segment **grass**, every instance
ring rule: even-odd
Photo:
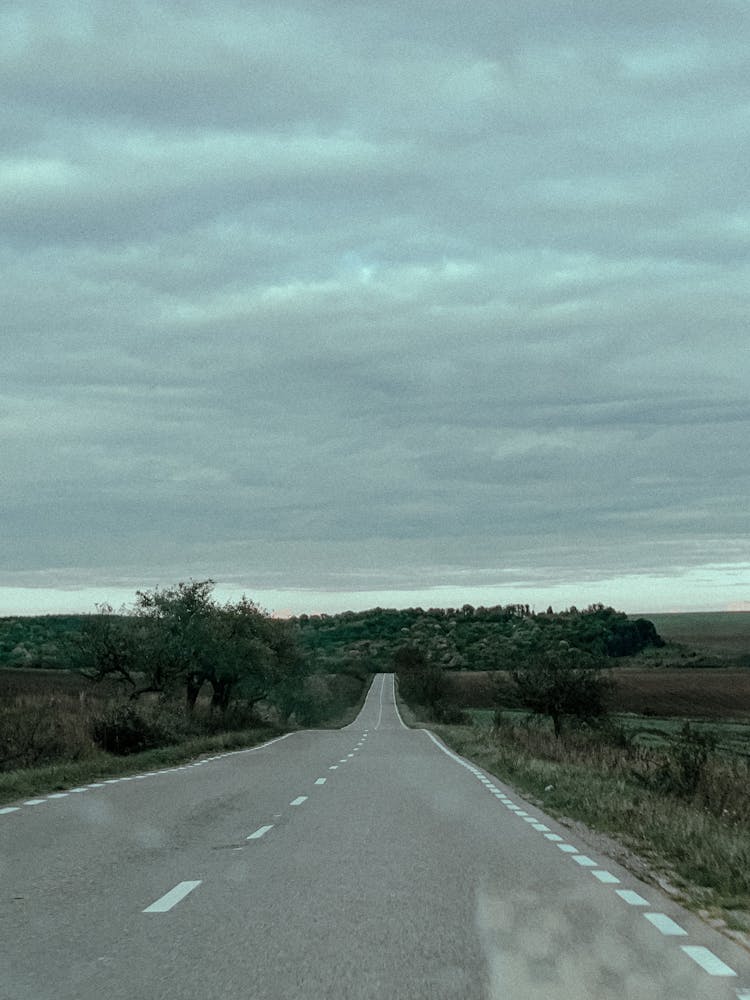
[[[718,720],[711,721],[670,717],[656,717],[614,713],[609,719],[631,734],[636,744],[641,746],[662,747],[668,746],[672,740],[678,736],[686,721],[690,722],[691,727],[698,732],[712,734],[717,739],[717,750],[723,753],[750,758],[750,724]],[[475,724],[487,727],[493,725],[494,709],[465,709]],[[510,709],[503,712],[509,721],[521,723],[529,718],[528,712],[520,709]]]
[[[211,712],[206,699],[200,700],[193,715],[187,718],[181,702],[164,703],[155,698],[137,702],[135,740],[128,748],[142,751],[118,754],[105,752],[95,739],[105,719],[112,732],[112,720],[135,708],[115,686],[93,685],[80,676],[59,670],[0,670],[0,804],[83,784],[102,778],[167,767],[222,750],[250,747],[296,727],[258,718],[240,703],[221,716]],[[364,700],[369,683],[350,677],[320,675],[317,679],[315,721],[311,727],[338,728],[353,722]],[[148,737],[150,748],[145,750],[141,737]],[[124,749],[105,742],[109,749]]]
[[[101,751],[81,760],[72,760],[0,773],[0,805],[27,797],[74,787],[104,778],[144,772],[181,764],[206,754],[251,747],[283,733],[283,728],[264,727],[259,729],[227,732],[209,736],[193,738],[172,746],[158,748],[122,757],[115,756]]]

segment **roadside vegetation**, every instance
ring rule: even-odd
[[[454,750],[472,759],[564,823],[575,827],[642,877],[658,880],[696,910],[736,931],[750,931],[750,669],[735,666],[741,654],[734,643],[723,661],[718,656],[719,636],[713,634],[713,665],[691,669],[691,649],[683,644],[673,651],[669,666],[646,666],[657,645],[627,660],[611,661],[565,644],[527,656],[508,671],[436,671],[426,658],[401,652],[393,661],[399,680],[399,695],[407,704],[406,719],[430,725]]]
[[[481,764],[566,824],[585,824],[585,835],[609,838],[603,846],[640,875],[664,880],[696,908],[722,917],[732,928],[750,929],[750,613],[632,618],[604,605],[537,612],[521,604],[490,608],[373,610],[278,621],[248,600],[219,606],[210,580],[137,593],[133,607],[117,611],[102,605],[94,615],[0,619],[0,787],[0,802],[107,776],[165,766],[225,748],[249,747],[297,726],[340,726],[354,719],[373,672],[396,671],[406,721],[430,724],[453,748]]]
[[[0,671],[0,801],[112,774],[155,766],[228,747],[252,746],[276,734],[298,727],[343,725],[352,720],[365,694],[370,675],[352,664],[334,673],[314,670],[300,643],[296,623],[275,619],[245,598],[234,604],[219,605],[212,597],[213,583],[209,581],[182,583],[169,589],[138,592],[134,607],[116,612],[104,604],[95,615],[54,618],[46,631],[44,619],[11,619],[0,630],[5,649],[20,666]]]

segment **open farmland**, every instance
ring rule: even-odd
[[[739,668],[660,668],[618,667],[610,671],[615,686],[612,711],[648,716],[750,720],[750,670]],[[501,696],[500,702],[513,706],[509,674],[502,672],[461,671],[448,673],[449,700],[460,708],[492,708],[496,703],[495,693],[498,685],[509,688],[507,696]]]
[[[684,647],[691,654],[710,663],[727,664],[731,662],[739,666],[750,666],[750,612],[697,612],[691,613],[649,614],[643,615],[653,622],[658,632],[667,643]]]

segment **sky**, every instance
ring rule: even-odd
[[[98,601],[132,602],[136,590],[212,577],[219,596],[247,595],[278,614],[398,606],[611,604],[628,612],[750,608],[749,294],[750,286],[750,2],[602,2],[410,0],[261,2],[11,0],[0,7],[0,291],[4,332],[0,363],[0,614],[91,610]]]

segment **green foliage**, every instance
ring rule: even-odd
[[[374,609],[362,612],[347,612],[337,615],[300,616],[297,620],[301,643],[319,669],[336,670],[346,661],[360,662],[371,672],[391,669],[396,651],[405,644],[420,648],[428,661],[441,669],[504,670],[545,650],[557,648],[561,642],[592,655],[611,657],[630,655],[663,643],[652,624],[645,619],[630,621],[625,614],[599,604],[580,611],[573,608],[555,614],[551,609],[537,614],[526,605],[515,604],[488,608],[465,605],[459,609]]]
[[[599,661],[577,650],[563,647],[556,650],[548,650],[528,659],[524,664],[515,668],[511,673],[521,704],[533,712],[551,718],[556,736],[560,735],[564,719],[572,717],[582,721],[606,716],[610,682],[602,673]]]

